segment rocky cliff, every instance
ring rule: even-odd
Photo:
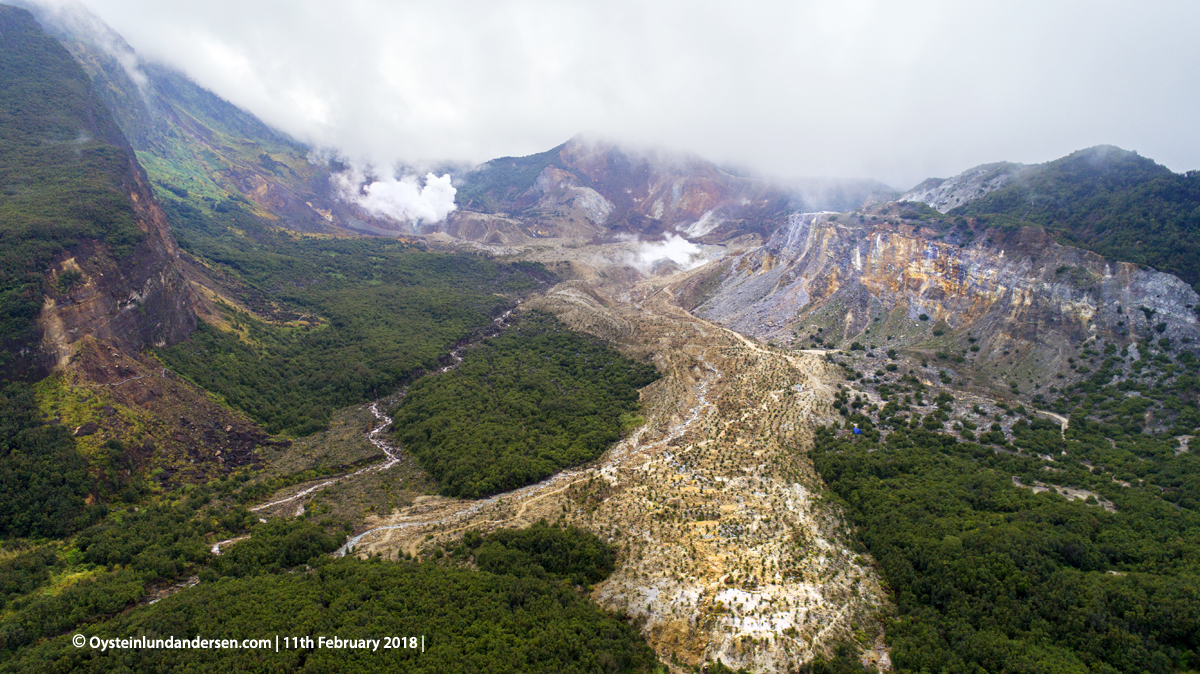
[[[998,373],[1024,373],[1044,382],[1093,337],[1115,345],[1162,338],[1194,349],[1200,339],[1196,310],[1200,297],[1177,277],[1106,259],[1094,253],[1057,244],[1039,228],[1025,228],[1007,233],[991,229],[978,238],[925,226],[921,221],[893,218],[881,220],[862,214],[795,214],[763,246],[723,261],[689,280],[679,291],[696,313],[746,334],[783,345],[848,347],[856,341],[869,348],[906,348],[955,356],[960,365]]]
[[[949,179],[929,178],[899,197],[899,201],[908,201],[925,203],[941,213],[945,213],[1003,187],[1030,169],[1025,165],[1003,162],[977,166]]]
[[[957,221],[976,220],[990,227],[1002,226],[1011,229],[1027,225],[1042,228],[1063,245],[1087,249],[1111,259],[1136,263],[1174,274],[1200,291],[1200,171],[1176,172],[1136,153],[1107,144],[1079,150],[1059,159],[1034,166],[1004,163],[979,166],[947,180],[930,179],[902,196],[901,201],[925,203]]]
[[[118,258],[100,241],[83,241],[63,251],[47,274],[48,289],[37,322],[42,331],[41,352],[47,363],[57,366],[65,365],[74,351],[74,344],[85,336],[91,336],[128,351],[178,342],[188,336],[197,325],[192,292],[177,266],[178,251],[165,216],[153,197],[134,160],[129,157],[128,183],[123,185],[133,206],[137,227],[146,234],[130,256]],[[71,271],[79,276],[66,290],[58,280]]]
[[[259,460],[255,450],[268,436],[249,419],[226,408],[143,352],[145,348],[180,342],[196,328],[195,295],[180,270],[179,251],[165,215],[134,152],[82,68],[61,44],[45,34],[28,11],[0,5],[0,200],[0,363],[4,376],[19,380],[39,379],[35,395],[43,417],[72,431],[74,445],[98,481],[110,459],[124,468],[116,487],[89,486],[92,498],[105,499],[131,476],[154,477],[165,485],[206,480]],[[123,448],[115,457],[113,441]]]
[[[67,363],[76,342],[88,335],[131,351],[150,345],[174,342],[186,337],[196,325],[190,290],[176,268],[177,249],[166,219],[131,148],[80,67],[57,41],[44,34],[28,11],[0,6],[0,84],[4,89],[1,111],[4,132],[0,148],[0,168],[6,188],[0,199],[3,221],[5,290],[20,296],[25,304],[6,305],[5,340],[26,341],[11,369],[33,371]],[[41,343],[31,349],[28,340],[35,323]]]

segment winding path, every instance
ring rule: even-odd
[[[1059,423],[1061,427],[1061,434],[1065,439],[1065,434],[1069,426],[1069,419],[1058,414],[1052,412],[1041,410],[1035,410],[1035,413],[1045,416]]]

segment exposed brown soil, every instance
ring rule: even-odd
[[[559,260],[556,270],[569,279],[524,307],[551,311],[573,329],[606,338],[632,357],[652,359],[664,377],[642,391],[642,414],[647,420],[593,463],[556,474],[540,483],[483,500],[461,500],[432,495],[435,486],[406,457],[384,469],[342,474],[292,485],[262,501],[283,501],[259,513],[290,516],[302,512],[339,514],[354,521],[356,535],[347,549],[357,555],[425,555],[456,542],[466,530],[525,526],[542,519],[582,526],[610,542],[620,554],[616,571],[591,594],[603,607],[632,616],[662,658],[675,669],[717,660],[753,671],[785,671],[847,640],[861,645],[865,661],[888,668],[888,652],[882,640],[882,619],[891,609],[870,559],[849,549],[848,530],[836,507],[822,496],[823,488],[807,455],[814,425],[840,420],[831,408],[835,389],[843,383],[842,372],[819,354],[774,349],[680,309],[673,290],[696,272],[645,279],[612,265],[607,248],[550,246],[526,253],[540,261]],[[366,433],[374,427],[366,406],[341,411],[329,431],[272,451],[272,473],[287,474],[370,456]]]

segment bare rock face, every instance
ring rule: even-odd
[[[946,213],[957,207],[979,198],[1006,185],[1013,179],[1029,170],[1029,166],[1005,162],[977,166],[949,179],[930,178],[899,197],[898,201],[908,201],[925,203],[941,213]]]
[[[47,366],[57,367],[65,365],[75,351],[74,344],[88,335],[129,351],[175,343],[187,337],[197,326],[192,291],[177,267],[178,250],[163,212],[152,196],[143,176],[131,156],[128,182],[124,186],[132,203],[137,225],[146,235],[132,254],[120,259],[114,257],[104,244],[87,240],[67,251],[48,273],[50,291],[45,297],[42,310],[36,321],[43,332],[40,355]],[[81,280],[66,291],[57,291],[55,282],[65,271],[81,274]]]
[[[538,235],[538,229],[528,230],[521,221],[506,216],[457,210],[450,213],[444,222],[438,223],[434,231],[447,235],[452,239],[477,242],[492,245],[513,245],[525,243]]]
[[[25,258],[11,263],[24,274],[22,295],[36,307],[39,275],[42,306],[36,317],[37,333],[28,322],[13,329],[16,357],[4,367],[8,373],[36,374],[68,362],[76,342],[89,335],[113,346],[132,351],[149,345],[176,342],[196,327],[190,289],[175,267],[178,251],[165,216],[154,197],[133,150],[83,70],[61,44],[46,34],[28,10],[0,5],[0,50],[6,65],[3,72],[6,181],[21,181],[3,195],[6,217],[0,228]],[[21,320],[32,318],[32,311],[22,309]],[[36,154],[20,148],[39,147]]]
[[[649,152],[632,152],[607,143],[574,139],[565,145],[560,155],[567,168],[598,189],[613,201],[614,220],[622,220],[631,231],[649,235],[667,232],[679,232],[698,240],[711,235],[720,236],[733,225],[744,225],[748,221],[777,219],[788,198],[783,191],[763,181],[734,176],[697,157]]]
[[[693,290],[695,312],[746,334],[791,345],[818,332],[827,345],[848,346],[852,339],[886,348],[920,344],[961,348],[978,341],[982,355],[1024,353],[1050,368],[1066,353],[1093,336],[1115,344],[1166,338],[1181,344],[1200,342],[1200,326],[1194,309],[1200,302],[1195,292],[1177,277],[1106,259],[1093,253],[1057,244],[1040,229],[1027,228],[1007,234],[993,232],[989,240],[969,244],[946,241],[915,224],[874,224],[848,215],[796,214],[764,246],[729,259],[708,278],[697,277],[691,284],[708,290]]]

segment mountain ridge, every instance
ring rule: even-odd
[[[438,231],[462,233],[455,220],[515,218],[527,224],[518,231],[499,232],[493,242],[514,243],[534,238],[594,238],[607,241],[619,236],[637,236],[650,239],[678,235],[698,243],[717,243],[748,235],[765,239],[790,211],[860,206],[870,197],[886,192],[886,186],[872,181],[815,180],[787,183],[730,174],[711,162],[687,153],[633,149],[609,142],[579,135],[552,149],[524,157],[505,157],[487,161],[459,178],[456,200],[460,208]]]
[[[1200,287],[1200,191],[1200,171],[1178,174],[1139,154],[1102,144],[1042,164],[1029,166],[1005,163],[978,166],[943,182],[927,181],[901,196],[900,200],[927,203],[948,216],[975,219],[986,226],[1037,226],[1045,229],[1060,243],[1084,248],[1114,259],[1150,266],[1176,275],[1195,287]]]
[[[732,257],[707,273],[696,273],[679,291],[693,312],[744,333],[785,346],[848,348],[856,342],[871,348],[905,349],[928,358],[936,353],[969,354],[940,367],[974,372],[983,387],[1006,387],[1018,372],[1027,373],[1042,388],[1052,386],[1055,371],[1070,373],[1066,365],[1086,341],[1099,340],[1124,345],[1165,338],[1180,349],[1193,350],[1200,344],[1199,296],[1174,275],[1141,269],[1137,264],[1112,262],[1093,252],[1061,245],[1040,228],[970,231],[933,229],[934,223],[892,215],[882,220],[868,211],[851,214],[794,216],[763,246]]]
[[[39,304],[36,321],[42,335],[38,355],[29,354],[21,360],[29,371],[65,363],[71,356],[71,345],[85,333],[135,349],[154,343],[173,343],[187,336],[195,324],[190,292],[175,268],[177,249],[168,224],[129,145],[92,89],[84,72],[58,42],[45,34],[29,12],[14,7],[3,7],[4,144],[5,194],[0,196],[0,207],[6,215],[5,233],[10,238],[8,254],[25,258],[5,261],[6,275],[22,268],[27,276],[8,283],[23,283],[23,305]],[[22,339],[32,325],[7,329],[5,337]],[[8,311],[30,312],[17,306]]]
[[[32,3],[22,3],[67,48],[92,79],[95,88],[153,178],[152,184],[159,197],[184,199],[209,210],[234,195],[249,199],[261,218],[296,231],[320,233],[346,232],[344,227],[333,226],[331,210],[348,210],[333,198],[329,182],[329,166],[309,161],[311,149],[195,83],[190,77],[168,66],[142,60],[123,38],[85,8],[67,5],[54,7]]]

